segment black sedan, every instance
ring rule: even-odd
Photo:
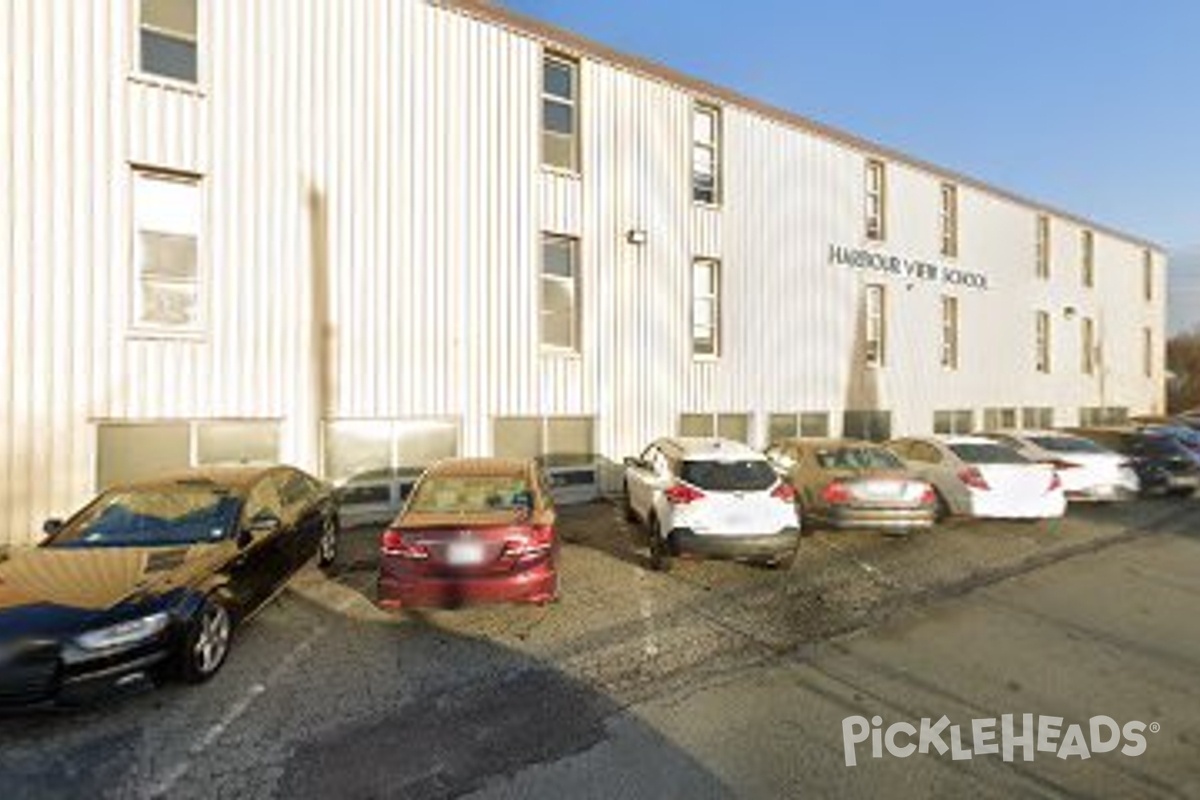
[[[229,651],[233,629],[282,589],[292,575],[315,556],[323,566],[336,559],[339,533],[336,503],[327,485],[296,468],[280,467],[195,470],[167,478],[108,489],[67,521],[46,522],[48,537],[37,547],[0,561],[0,706],[23,706],[58,700],[75,700],[147,678],[177,677],[190,682],[206,681],[220,669]]]
[[[1200,489],[1200,467],[1188,450],[1171,436],[1153,431],[1130,428],[1075,428],[1070,431],[1128,458],[1140,481],[1142,494],[1190,495]]]

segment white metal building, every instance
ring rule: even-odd
[[[192,462],[281,458],[338,479],[371,467],[420,464],[442,454],[531,453],[609,464],[665,432],[716,430],[758,444],[791,432],[872,435],[1113,419],[1162,407],[1165,259],[1153,245],[478,2],[405,0],[6,0],[0,4],[0,361],[0,543],[29,541],[43,516],[69,511],[106,483]]]

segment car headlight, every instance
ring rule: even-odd
[[[148,616],[123,622],[103,628],[87,632],[76,637],[75,642],[81,647],[88,650],[99,650],[130,645],[152,638],[163,631],[169,623],[170,619],[168,612],[159,612]]]

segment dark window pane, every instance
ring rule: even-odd
[[[568,105],[546,100],[543,104],[543,125],[544,129],[551,132],[569,136],[574,133],[574,109]]]
[[[174,38],[150,30],[142,29],[141,34],[141,71],[190,83],[197,83],[197,49],[195,43]]]
[[[572,100],[574,96],[574,66],[561,62],[548,60],[544,62],[543,77],[543,90],[545,94]]]

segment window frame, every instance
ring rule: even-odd
[[[1044,374],[1050,374],[1052,370],[1052,339],[1051,320],[1049,312],[1038,309],[1035,313],[1035,371]]]
[[[942,183],[940,188],[941,200],[940,216],[941,236],[940,252],[944,257],[954,258],[958,256],[959,243],[958,218],[958,190],[956,185],[951,183]]]
[[[130,289],[127,310],[127,331],[130,338],[205,341],[208,335],[210,315],[209,310],[208,248],[205,234],[208,228],[207,197],[205,176],[201,174],[131,162],[128,166],[129,183],[128,196],[129,241],[128,256]],[[191,187],[195,194],[196,211],[194,241],[195,275],[189,280],[158,276],[143,277],[142,266],[139,262],[140,246],[139,196],[138,187],[143,180]],[[189,323],[178,325],[142,321],[140,317],[144,302],[143,293],[146,281],[174,287],[190,286],[194,288],[194,313]],[[147,232],[174,235],[178,233],[147,228]]]
[[[698,100],[693,102],[692,111],[692,130],[691,175],[690,185],[692,203],[708,207],[718,207],[722,205],[724,192],[723,175],[723,112],[720,106]],[[706,150],[710,155],[712,167],[712,199],[705,199],[697,195],[699,190],[697,185],[698,165],[696,154],[697,149]],[[711,121],[712,141],[704,142],[699,137],[699,118],[707,115]]]
[[[1051,261],[1050,256],[1051,234],[1051,221],[1048,214],[1040,214],[1036,216],[1035,231],[1035,274],[1037,278],[1048,280],[1051,276]]]
[[[1089,229],[1083,229],[1081,233],[1080,245],[1081,249],[1081,275],[1083,288],[1093,289],[1095,285],[1095,244],[1094,233]]]
[[[870,157],[865,160],[864,177],[864,232],[866,240],[882,242],[886,240],[887,232],[887,187],[886,164],[882,159]]]
[[[557,51],[546,50],[542,52],[541,67],[538,73],[539,81],[538,127],[539,133],[540,167],[545,170],[576,177],[582,174],[581,158],[582,154],[580,122],[581,114],[580,90],[581,86],[581,63],[578,59]],[[549,162],[545,143],[547,135],[554,137],[566,137],[566,135],[546,128],[545,112],[548,102],[563,105],[570,110],[571,127],[570,140],[570,166],[565,166]],[[552,63],[569,68],[572,80],[572,96],[568,98],[548,93],[545,86],[547,68]]]
[[[722,263],[719,259],[708,257],[694,257],[692,262],[691,285],[690,331],[689,335],[691,355],[696,360],[714,360],[722,357],[722,290],[723,286]],[[712,352],[702,352],[698,350],[697,327],[697,306],[704,302],[710,303],[712,311],[712,321],[708,327],[712,344]],[[711,269],[712,281],[712,293],[705,295],[700,294],[696,277],[696,270],[702,266],[707,266]]]
[[[887,309],[886,286],[879,283],[865,284],[863,310],[864,349],[863,356],[864,365],[870,368],[884,368],[887,363]],[[872,297],[878,297],[877,308],[873,308]],[[873,338],[873,328],[878,336]]]
[[[206,74],[206,65],[200,44],[206,38],[203,9],[205,3],[201,0],[194,2],[195,20],[195,34],[191,39],[176,32],[143,22],[142,0],[134,0],[130,3],[131,27],[130,60],[128,72],[132,78],[144,83],[172,88],[186,93],[203,94]],[[142,49],[144,31],[179,42],[190,44],[194,50],[195,64],[195,80],[189,80],[148,70],[143,64]]]
[[[949,371],[957,371],[959,367],[960,321],[959,297],[952,295],[941,295],[942,322],[941,327],[942,336],[941,343],[941,367]]]
[[[581,297],[582,293],[580,239],[574,236],[542,231],[539,238],[538,298],[538,343],[541,353],[555,355],[582,355]],[[544,285],[548,280],[559,285],[569,285],[571,300],[570,321],[571,343],[567,346],[546,342],[546,317],[549,312],[545,309],[544,298]],[[547,273],[545,251],[546,245],[552,241],[568,243],[572,273],[569,278]]]

